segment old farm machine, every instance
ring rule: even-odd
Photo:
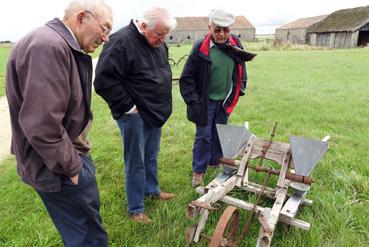
[[[201,239],[208,239],[211,247],[220,246],[240,246],[248,230],[252,219],[255,214],[260,224],[260,229],[255,246],[270,246],[277,221],[309,231],[310,224],[296,218],[300,205],[312,205],[312,201],[305,197],[308,192],[313,181],[310,175],[316,165],[324,155],[328,148],[329,135],[321,140],[313,140],[289,135],[289,143],[275,142],[273,138],[275,134],[276,124],[269,140],[261,139],[252,134],[247,127],[224,125],[216,125],[224,157],[221,160],[223,171],[205,187],[197,187],[196,192],[203,195],[188,205],[187,217],[191,219],[199,218],[198,223],[187,228],[185,232],[185,239],[188,244],[196,243]],[[224,211],[219,220],[212,236],[208,236],[204,232],[209,212],[218,210],[218,200],[229,205]],[[248,202],[227,194],[236,188],[241,191],[256,193],[255,203]],[[243,227],[239,226],[241,208],[250,211]],[[272,207],[258,205],[262,196],[270,198],[273,203]],[[252,181],[251,173],[264,173],[262,183]],[[274,181],[275,186],[270,188],[271,176],[279,176]]]

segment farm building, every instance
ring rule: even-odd
[[[318,16],[306,18],[302,18],[291,22],[280,27],[276,29],[275,36],[275,40],[278,42],[297,44],[305,44],[306,42],[306,32],[308,27],[313,24],[320,21],[326,17],[326,15],[320,15],[322,16]]]
[[[369,42],[369,6],[368,6],[339,10],[329,15],[321,21],[310,26],[307,30],[308,40],[308,44],[318,46],[322,46],[334,48],[351,48],[359,46],[366,46]]]
[[[192,43],[197,40],[205,36],[208,31],[208,25],[209,21],[208,17],[177,17],[177,28],[168,34],[166,42],[171,43]],[[255,39],[255,27],[243,16],[236,16],[235,23],[231,27],[231,32],[239,37],[242,41],[251,40]]]

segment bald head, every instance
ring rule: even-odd
[[[72,17],[76,13],[80,11],[84,11],[86,10],[91,11],[94,13],[101,12],[102,16],[112,14],[112,10],[111,9],[106,3],[104,0],[72,0],[68,5],[64,11],[64,16],[63,20],[66,20]]]

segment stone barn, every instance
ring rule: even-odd
[[[321,21],[310,26],[307,31],[308,37],[308,44],[318,46],[337,48],[352,48],[360,46],[366,46],[369,42],[369,6],[368,6],[339,10],[329,15]]]
[[[319,16],[311,17],[307,18],[303,18],[293,21],[282,26],[276,29],[275,34],[275,40],[278,42],[296,44],[304,44],[306,43],[307,33],[307,28],[311,25],[324,19],[327,15],[323,15]]]
[[[208,17],[177,17],[177,28],[168,34],[166,42],[169,43],[192,43],[206,35],[208,31],[208,25],[209,21]],[[255,27],[243,16],[236,16],[235,22],[231,27],[231,32],[239,37],[241,41],[252,40],[255,38]]]

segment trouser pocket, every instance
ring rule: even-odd
[[[78,175],[78,184],[74,184],[71,180],[70,177],[64,176],[62,180],[63,185],[76,186],[82,186],[90,183],[94,181],[95,181],[95,169],[91,156],[81,155],[80,156],[82,163],[82,167],[80,172]]]

